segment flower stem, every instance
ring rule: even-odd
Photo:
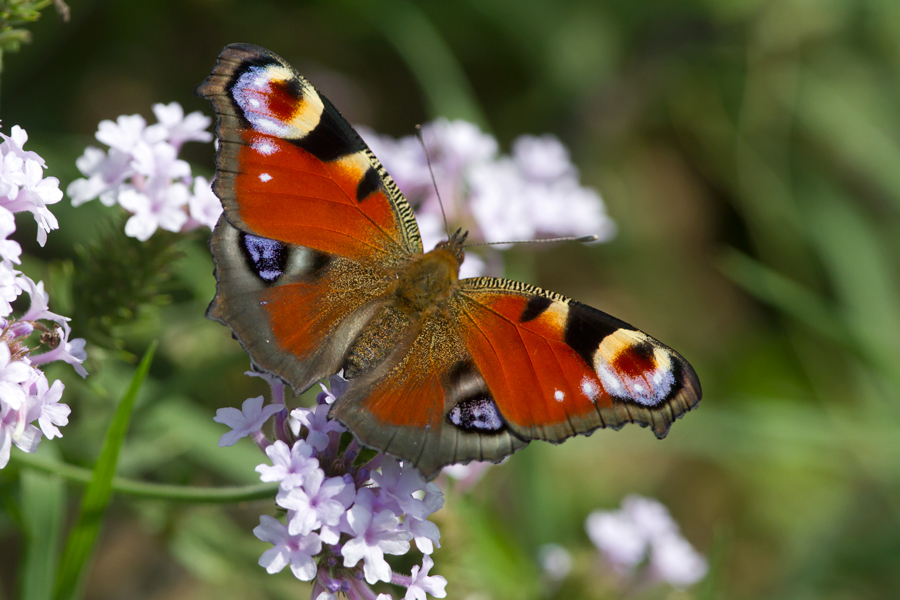
[[[263,484],[247,486],[205,487],[185,486],[150,483],[115,477],[112,481],[112,492],[139,498],[165,500],[173,502],[208,503],[231,503],[272,498],[277,490],[278,484]],[[93,475],[91,470],[32,455],[17,452],[12,455],[11,459],[25,467],[59,476],[68,480],[81,483],[88,483]]]

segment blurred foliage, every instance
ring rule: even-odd
[[[70,23],[47,18],[32,25],[33,45],[3,62],[3,129],[19,123],[64,186],[77,175],[74,164],[101,119],[150,111],[151,103],[178,100],[189,110],[211,110],[191,93],[227,42],[246,41],[268,46],[296,65],[353,121],[399,137],[435,115],[477,120],[503,143],[522,133],[556,133],[571,149],[585,181],[601,190],[621,234],[607,245],[510,250],[510,273],[602,308],[662,338],[693,362],[704,386],[704,402],[661,443],[637,427],[575,439],[557,447],[535,443],[496,469],[467,496],[452,494],[437,517],[444,536],[434,572],[448,577],[451,598],[612,597],[609,588],[587,585],[594,567],[582,523],[594,507],[613,508],[627,492],[655,496],[668,506],[691,542],[710,556],[714,572],[692,592],[639,591],[647,597],[873,599],[892,597],[900,587],[900,129],[900,3],[887,0],[678,0],[662,3],[527,0],[242,2],[223,0],[73,2]],[[252,483],[260,455],[251,445],[218,450],[214,410],[263,392],[260,382],[242,376],[248,362],[225,328],[202,318],[215,288],[204,242],[183,237],[133,274],[113,275],[120,249],[106,255],[105,208],[57,206],[61,227],[40,250],[22,221],[27,273],[48,283],[52,301],[71,297],[74,336],[117,338],[106,345],[140,355],[151,339],[162,340],[120,457],[119,476],[196,485]],[[288,574],[269,577],[255,563],[264,546],[249,533],[271,501],[228,508],[186,506],[115,498],[87,589],[89,598],[297,598],[309,592]],[[49,374],[63,378],[73,417],[65,438],[40,447],[78,465],[92,466],[118,396],[135,367],[92,344],[90,377],[82,383],[64,365]],[[576,549],[576,578],[554,591],[539,579],[536,548],[551,541]],[[33,478],[22,482],[21,494],[46,498],[47,527],[59,529],[61,503],[69,499],[56,481]],[[38,520],[30,514],[0,513],[4,548],[17,547],[16,526]],[[23,554],[0,564],[0,597],[11,597]],[[213,148],[192,143],[184,155],[202,172],[212,173]],[[137,326],[101,331],[97,323],[139,315]],[[124,299],[149,286],[155,290],[135,305]],[[172,303],[143,302],[162,291]],[[15,471],[0,473],[4,495]]]

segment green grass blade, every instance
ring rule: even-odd
[[[93,478],[85,490],[77,520],[68,538],[60,563],[56,584],[56,599],[67,600],[80,597],[81,589],[82,575],[91,556],[102,523],[102,519],[112,494],[112,482],[116,467],[120,448],[124,440],[137,394],[148,372],[157,345],[155,341],[147,350],[126,392],[117,408],[93,472]]]
[[[65,496],[65,487],[60,477],[27,470],[21,472],[21,509],[22,523],[26,538],[21,574],[21,600],[50,600],[53,596],[53,580],[62,540]]]
[[[820,335],[846,347],[851,347],[852,338],[845,324],[836,311],[826,300],[814,292],[763,264],[735,249],[729,247],[717,262],[720,270],[736,284],[752,295],[805,325]]]

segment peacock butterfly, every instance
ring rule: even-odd
[[[211,101],[218,116],[215,192],[225,208],[210,241],[216,266],[217,290],[207,316],[230,327],[257,367],[287,381],[297,393],[342,370],[350,384],[328,413],[348,427],[362,443],[415,465],[426,478],[433,478],[445,465],[476,460],[498,461],[535,439],[559,443],[571,436],[631,422],[650,427],[662,439],[673,421],[697,405],[701,396],[700,383],[691,365],[676,352],[625,322],[579,302],[521,282],[488,277],[458,279],[466,234],[458,232],[425,254],[411,206],[366,144],[327,99],[278,55],[255,45],[233,44],[223,49],[209,78],[196,88],[199,95]]]

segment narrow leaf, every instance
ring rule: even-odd
[[[50,600],[53,596],[53,578],[62,541],[65,488],[61,478],[24,469],[21,474],[21,512],[23,528],[26,537],[21,574],[21,600]]]
[[[155,341],[147,350],[134,376],[128,389],[120,402],[108,431],[99,457],[93,471],[93,479],[86,487],[76,522],[68,538],[57,575],[56,596],[57,600],[67,600],[81,597],[82,575],[90,558],[102,524],[102,519],[112,494],[112,482],[116,467],[120,448],[124,440],[137,394],[148,372],[157,345]]]

